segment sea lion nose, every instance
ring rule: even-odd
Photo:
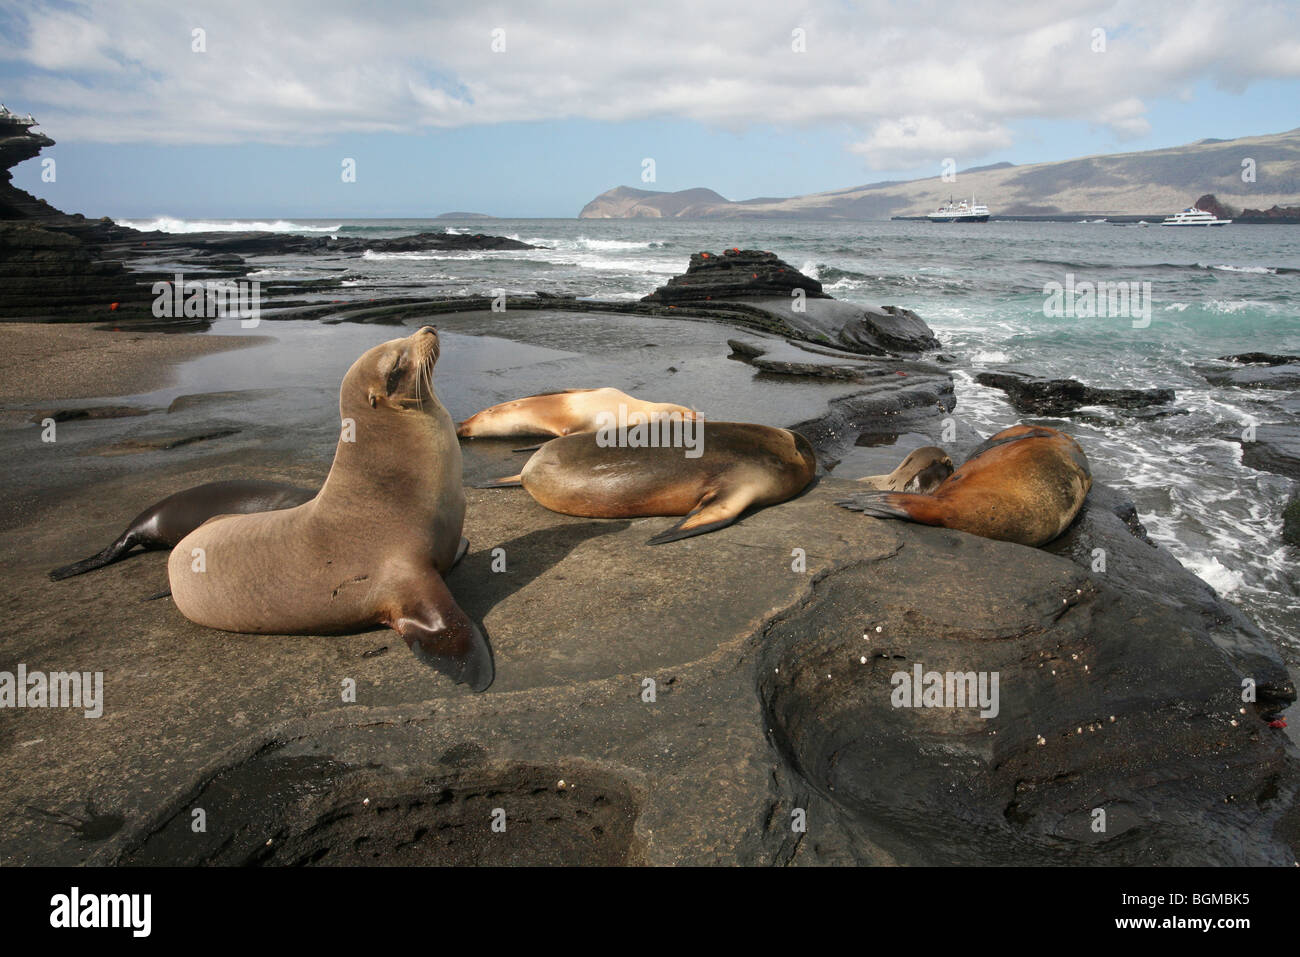
[[[436,326],[429,325],[425,325],[418,330],[416,334],[423,333],[436,334],[437,331]]]

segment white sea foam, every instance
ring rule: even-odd
[[[1228,595],[1242,587],[1244,583],[1244,575],[1223,565],[1216,556],[1195,555],[1185,557],[1182,562],[1190,570],[1213,588],[1221,595]]]
[[[1207,268],[1213,270],[1242,273],[1261,274],[1269,274],[1276,275],[1277,271],[1275,268],[1263,266],[1239,266],[1227,264],[1207,264],[1197,263],[1202,268]]]
[[[309,226],[283,220],[269,221],[221,221],[187,220],[164,216],[150,220],[116,220],[120,225],[145,231],[159,230],[172,233],[215,232],[250,232],[317,233],[337,233],[343,224],[327,226]]]

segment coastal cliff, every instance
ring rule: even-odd
[[[785,198],[757,198],[733,202],[706,188],[669,192],[619,187],[598,196],[584,207],[579,218],[628,218],[866,220],[924,216],[952,196],[974,196],[990,205],[995,216],[1087,216],[1130,215],[1156,218],[1186,207],[1189,196],[1214,192],[1226,202],[1250,207],[1239,222],[1290,222],[1289,213],[1258,212],[1258,207],[1274,204],[1294,205],[1300,197],[1300,128],[1285,133],[1228,140],[1204,140],[1178,147],[1121,154],[1089,156],[1064,161],[1018,165],[999,163],[955,171],[955,179],[945,180],[938,176],[908,181],[887,181]],[[1261,172],[1254,182],[1242,182],[1242,161],[1249,158]]]

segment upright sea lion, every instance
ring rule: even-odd
[[[1073,438],[1052,428],[1018,425],[996,434],[976,449],[969,459],[930,494],[877,491],[860,493],[836,504],[880,518],[894,518],[965,531],[976,535],[1038,547],[1058,537],[1073,521],[1093,484],[1085,452]]]
[[[885,491],[913,492],[925,494],[932,492],[954,471],[953,462],[942,448],[930,446],[913,450],[890,474],[864,477],[858,480],[874,489]]]
[[[310,500],[316,493],[312,490],[271,481],[249,480],[234,480],[207,483],[172,494],[140,513],[116,540],[94,556],[51,570],[48,577],[57,581],[93,570],[123,559],[136,545],[148,550],[172,548],[191,532],[209,519],[224,514],[245,514],[289,508]]]
[[[692,409],[680,405],[642,401],[613,387],[592,389],[575,389],[540,394],[495,405],[479,412],[462,422],[456,431],[459,437],[507,437],[531,435],[562,436],[577,433],[594,431],[600,426],[602,413],[618,418],[621,411],[625,418],[643,414],[650,423],[675,415],[681,419],[702,418]]]
[[[345,425],[329,475],[318,495],[300,506],[279,511],[217,517],[186,536],[170,554],[169,579],[176,606],[193,622],[227,631],[282,634],[328,634],[355,631],[381,624],[394,628],[422,661],[481,692],[493,681],[491,648],[480,630],[457,605],[441,578],[457,558],[465,509],[461,456],[452,420],[434,393],[432,371],[439,354],[439,337],[431,326],[368,350],[348,370],[340,391],[340,412]]]
[[[816,456],[808,440],[794,431],[753,424],[709,421],[697,423],[704,442],[694,458],[685,449],[667,444],[635,447],[603,441],[604,432],[576,434],[548,441],[531,457],[520,474],[482,487],[523,486],[537,502],[556,512],[583,517],[612,518],[684,515],[681,522],[649,539],[649,544],[659,544],[709,532],[732,524],[748,507],[773,505],[788,500],[806,488],[816,473]]]

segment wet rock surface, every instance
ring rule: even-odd
[[[686,273],[673,278],[641,301],[669,304],[714,300],[728,300],[757,296],[783,295],[790,299],[792,291],[799,290],[805,298],[829,298],[819,281],[807,276],[769,251],[732,248],[719,253],[698,252],[691,255]]]
[[[1283,514],[1283,526],[1282,539],[1287,545],[1300,546],[1300,486],[1297,486],[1293,491],[1285,507]]]
[[[1261,425],[1256,428],[1253,442],[1238,438],[1242,446],[1242,461],[1249,467],[1300,479],[1300,426],[1286,423]]]
[[[1241,364],[1234,368],[1197,364],[1197,371],[1213,385],[1249,388],[1300,389],[1300,359],[1289,356],[1260,353],[1249,353],[1237,356],[1226,356],[1220,361],[1231,361]]]
[[[981,372],[976,375],[977,383],[1002,389],[1018,411],[1032,415],[1049,416],[1067,415],[1084,406],[1103,405],[1126,409],[1143,409],[1155,405],[1163,405],[1173,402],[1175,398],[1174,390],[1165,388],[1153,389],[1112,389],[1091,387],[1072,379],[1055,379],[1039,377],[1019,372],[1006,371],[1002,372]]]
[[[544,309],[493,314],[486,308],[438,316],[445,343],[437,388],[454,416],[545,386],[615,384],[652,399],[685,401],[712,416],[801,426],[828,464],[843,450],[845,462],[803,496],[709,535],[653,548],[643,542],[673,519],[595,521],[550,514],[520,490],[467,490],[470,553],[447,580],[459,603],[491,634],[499,677],[487,694],[475,696],[420,666],[390,630],[335,637],[225,635],[189,624],[167,600],[142,601],[165,585],[165,553],[146,554],[78,578],[49,583],[44,570],[102,547],[140,508],[179,488],[237,475],[319,485],[334,453],[336,377],[378,329],[342,325],[326,349],[282,326],[276,343],[199,359],[176,388],[141,398],[146,417],[70,422],[45,461],[23,454],[37,427],[0,432],[10,496],[0,514],[5,632],[0,666],[103,671],[105,716],[38,708],[9,715],[0,747],[0,858],[9,863],[1060,863],[1289,863],[1296,767],[1285,734],[1265,722],[1295,695],[1275,650],[1244,617],[1145,538],[1130,505],[1099,481],[1076,524],[1045,551],[845,513],[836,507],[867,452],[895,457],[941,431],[952,396],[949,376],[911,360],[853,359],[706,320],[583,312],[581,324]],[[985,720],[969,709],[894,709],[890,676],[920,663],[925,669],[1000,672],[1000,713]],[[766,369],[730,357],[734,339],[752,354],[887,368],[859,382]],[[516,441],[465,441],[467,484],[517,464]],[[94,454],[109,444],[228,429],[236,434],[110,458]],[[961,433],[949,445],[961,458],[980,437]],[[1240,702],[1242,677],[1257,681],[1259,701]],[[1094,808],[1107,811],[1107,833],[1090,830]],[[195,808],[206,811],[207,831],[191,829]],[[165,413],[178,394],[202,396]],[[275,367],[275,389],[254,372]],[[490,570],[499,547],[507,570]]]

